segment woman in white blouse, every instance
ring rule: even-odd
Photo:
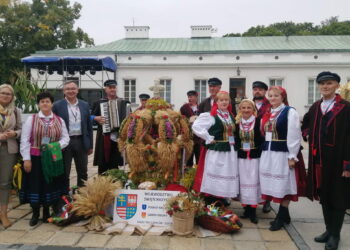
[[[192,128],[194,134],[203,139],[208,150],[205,157],[203,178],[201,183],[200,192],[219,197],[236,198],[239,193],[239,179],[237,163],[237,153],[234,147],[235,142],[234,138],[235,122],[231,109],[230,98],[229,93],[221,90],[216,96],[214,105],[210,113],[209,112],[203,113],[194,121]]]
[[[268,93],[268,99],[272,106],[270,111],[265,114],[262,119],[261,126],[262,133],[265,138],[262,148],[262,154],[260,160],[259,170],[262,198],[265,200],[273,201],[280,204],[279,210],[275,220],[271,222],[270,231],[280,230],[284,223],[290,224],[290,217],[288,207],[291,200],[298,201],[297,188],[297,182],[294,168],[298,160],[297,156],[300,149],[301,139],[301,135],[299,115],[296,110],[288,105],[286,91],[281,87],[274,86],[269,88]]]
[[[20,191],[20,199],[21,203],[30,203],[33,210],[33,214],[29,223],[31,227],[38,223],[40,212],[40,206],[43,205],[43,220],[45,223],[50,216],[49,209],[50,205],[56,206],[64,191],[62,186],[63,176],[54,178],[51,182],[47,182],[44,177],[43,168],[41,160],[41,150],[43,145],[58,141],[61,149],[65,148],[69,143],[69,136],[64,121],[59,117],[53,114],[52,109],[54,99],[52,95],[46,91],[37,96],[37,101],[40,111],[40,112],[29,117],[28,118],[23,126],[22,131],[20,151],[24,161],[24,172],[22,188]]]

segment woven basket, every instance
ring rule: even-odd
[[[193,232],[194,222],[194,212],[177,212],[173,214],[173,222],[172,229],[175,234],[180,235],[187,235],[192,233]]]
[[[232,233],[236,231],[241,230],[240,229],[242,225],[240,222],[237,223],[238,227],[234,228],[226,223],[226,222],[220,219],[219,217],[215,216],[206,215],[202,215],[197,218],[196,222],[202,227],[209,230],[220,233]],[[221,210],[227,213],[227,214],[231,214],[234,215],[233,211],[226,208],[221,203]],[[217,203],[215,201],[214,205]]]

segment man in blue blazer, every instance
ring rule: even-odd
[[[74,159],[77,173],[77,185],[80,187],[84,185],[84,181],[88,179],[87,171],[88,157],[93,151],[93,137],[92,122],[90,118],[90,108],[88,103],[77,98],[79,87],[74,81],[67,81],[63,87],[63,91],[65,98],[54,103],[53,108],[53,112],[64,120],[70,136],[70,142],[66,149],[63,152],[63,157],[65,168],[65,188],[69,189],[69,181],[72,159]]]

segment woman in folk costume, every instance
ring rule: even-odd
[[[21,131],[21,113],[19,109],[15,107],[15,99],[14,91],[11,85],[3,84],[0,87],[0,160],[1,158],[0,167],[0,206],[1,212],[0,219],[4,228],[10,227],[11,223],[8,218],[7,213],[13,174],[13,166],[17,163],[18,143],[16,139],[20,137]]]
[[[62,184],[64,180],[64,170],[61,149],[65,148],[69,143],[69,137],[64,120],[52,113],[52,109],[54,98],[49,92],[43,92],[36,97],[40,112],[29,117],[24,124],[22,131],[20,151],[24,161],[24,172],[22,188],[20,191],[20,199],[21,203],[30,203],[33,210],[33,215],[28,225],[33,226],[38,223],[40,213],[39,210],[41,205],[43,205],[43,220],[45,223],[50,216],[49,206],[53,204],[54,211],[60,198],[65,190]]]
[[[259,170],[262,198],[265,200],[273,201],[280,204],[278,213],[274,221],[271,222],[270,230],[273,231],[279,230],[286,223],[290,223],[290,217],[288,208],[290,201],[298,201],[298,189],[296,177],[295,167],[298,160],[298,154],[300,150],[301,138],[300,122],[298,112],[293,108],[288,105],[286,90],[278,86],[271,86],[268,91],[268,99],[272,106],[270,111],[263,116],[261,124],[261,131],[265,138],[262,148],[262,152],[260,160]]]
[[[257,113],[254,102],[245,98],[239,105],[239,111],[236,120],[238,125],[236,131],[236,147],[238,150],[238,162],[240,186],[240,200],[244,209],[244,213],[242,218],[250,218],[251,222],[257,224],[258,220],[256,216],[256,207],[262,202],[260,189],[259,172],[259,161],[261,154],[261,148],[263,140],[260,131],[260,119],[256,117]]]
[[[200,192],[215,196],[233,198],[237,197],[239,193],[239,177],[237,163],[237,153],[234,147],[235,142],[234,138],[235,126],[235,121],[231,112],[230,97],[228,92],[221,91],[216,94],[216,101],[210,113],[209,112],[203,113],[196,119],[192,126],[192,130],[196,135],[204,140],[205,144],[208,149],[205,157],[203,178],[200,187]]]

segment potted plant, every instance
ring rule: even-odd
[[[200,211],[204,205],[204,203],[198,193],[193,192],[186,192],[180,193],[176,196],[169,198],[165,206],[166,211],[173,219],[173,232],[178,235],[187,235],[193,232],[194,218],[198,211]]]

